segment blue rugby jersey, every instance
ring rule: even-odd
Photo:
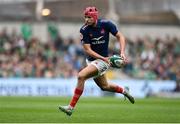
[[[110,21],[103,19],[99,19],[97,23],[96,27],[91,26],[87,25],[83,25],[80,30],[80,32],[82,36],[81,41],[82,44],[90,44],[92,50],[101,55],[105,57],[109,56],[108,55],[109,36],[110,33],[115,36],[118,31],[116,26]],[[87,59],[90,61],[92,61],[96,59],[92,57],[88,55],[87,54]]]

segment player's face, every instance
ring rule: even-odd
[[[93,18],[89,16],[85,16],[85,24],[90,25],[94,25],[95,23],[94,19]]]

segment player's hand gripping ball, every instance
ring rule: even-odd
[[[118,55],[114,55],[109,58],[109,59],[111,66],[111,67],[118,68],[122,68],[125,64],[124,60],[123,59],[123,58]]]

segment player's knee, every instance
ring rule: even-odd
[[[85,81],[85,75],[81,73],[78,73],[78,81]]]

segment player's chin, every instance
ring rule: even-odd
[[[90,22],[86,22],[86,25],[92,25],[94,24]]]

